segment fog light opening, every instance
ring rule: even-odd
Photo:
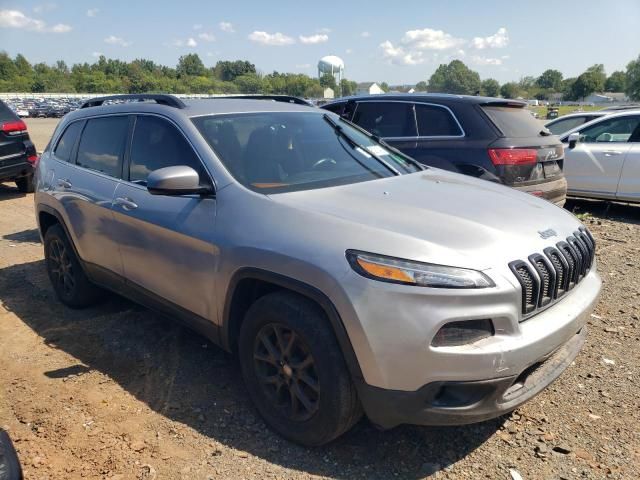
[[[495,332],[491,319],[480,319],[474,320],[456,321],[450,322],[441,327],[434,337],[431,343],[432,347],[446,347],[470,344],[489,337],[493,336]]]

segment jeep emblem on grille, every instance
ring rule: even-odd
[[[550,229],[539,231],[538,232],[542,239],[547,239],[554,236],[557,236],[557,232],[554,230],[550,228]]]

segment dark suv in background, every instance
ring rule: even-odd
[[[0,182],[14,181],[20,191],[25,193],[33,192],[33,181],[34,165],[37,161],[36,149],[29,137],[26,125],[4,102],[0,101]]]
[[[525,109],[526,102],[485,97],[438,94],[387,94],[344,98],[320,107],[338,114],[384,140],[389,144],[423,164],[501,183],[546,199],[561,206],[565,203],[567,185],[562,171],[564,154],[561,142]]]

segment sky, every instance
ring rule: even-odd
[[[145,58],[174,67],[182,54],[197,53],[208,67],[220,60],[250,60],[262,74],[277,71],[317,75],[317,61],[325,55],[337,55],[345,61],[345,77],[358,81],[385,81],[392,85],[411,84],[428,79],[438,66],[457,57],[479,73],[482,78],[494,78],[502,83],[530,75],[537,76],[548,68],[558,69],[567,77],[576,76],[593,64],[602,63],[608,73],[622,69],[640,54],[640,0],[617,0],[606,2],[588,0],[536,1],[457,1],[405,0],[400,2],[275,0],[248,1],[238,0],[215,1],[83,0],[0,0],[0,48],[13,56],[21,52],[32,63],[64,60],[69,64],[95,61],[99,55],[126,60]]]

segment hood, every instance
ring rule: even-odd
[[[335,187],[271,195],[272,200],[296,209],[330,216],[342,220],[338,235],[349,248],[441,264],[480,269],[491,268],[498,260],[502,266],[513,260],[527,258],[531,253],[539,252],[572,234],[581,224],[572,214],[544,200],[495,183],[437,169],[432,168],[418,173]],[[549,233],[549,229],[555,231],[556,235],[543,240],[541,232]]]

